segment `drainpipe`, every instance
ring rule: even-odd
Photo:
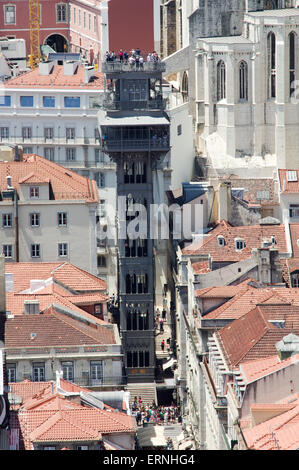
[[[18,197],[16,189],[14,189],[14,217],[15,237],[15,254],[16,262],[19,262],[19,233],[18,214]]]

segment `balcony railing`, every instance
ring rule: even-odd
[[[169,139],[168,138],[164,139],[160,139],[128,140],[121,139],[115,140],[106,140],[102,141],[102,150],[107,152],[120,151],[136,150],[159,151],[168,151],[170,147],[169,146]]]
[[[102,106],[106,109],[111,110],[154,110],[156,109],[165,110],[167,102],[166,99],[154,99],[150,100],[130,101],[123,101],[105,99]]]
[[[77,385],[87,387],[99,387],[124,385],[128,382],[126,376],[116,376],[112,377],[112,376],[96,378],[90,378],[89,373],[86,373],[86,375],[83,373],[82,375],[71,380],[67,378],[65,379]],[[24,379],[34,382],[34,377],[30,374],[23,374],[19,379],[14,381],[15,382],[26,380]],[[44,381],[48,381],[52,380],[56,381],[56,375],[55,377],[51,375],[50,377],[45,376]]]
[[[132,71],[137,72],[161,72],[161,73],[166,71],[166,64],[160,61],[154,62],[144,62],[142,65],[138,64],[131,64],[123,62],[115,61],[110,62],[102,62],[102,73],[124,72],[128,72]]]

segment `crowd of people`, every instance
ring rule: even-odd
[[[182,421],[180,413],[180,407],[175,405],[172,401],[171,406],[157,406],[154,401],[151,405],[144,405],[141,398],[136,396],[133,401],[132,406],[132,415],[136,417],[137,426],[141,426],[145,423],[152,423],[155,425],[166,425],[170,424],[181,423]]]
[[[128,64],[132,67],[134,66],[137,68],[143,68],[144,61],[146,60],[147,63],[156,63],[160,61],[160,57],[158,55],[156,51],[143,55],[139,47],[135,49],[137,50],[133,49],[129,52],[125,50],[120,49],[118,53],[116,53],[113,51],[106,51],[105,57],[107,62],[113,62],[118,61],[119,63]]]

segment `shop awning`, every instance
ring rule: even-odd
[[[171,359],[167,361],[167,362],[162,365],[163,369],[164,370],[165,370],[171,367],[176,363],[178,362],[173,358],[171,358]]]

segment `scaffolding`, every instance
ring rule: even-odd
[[[39,0],[29,0],[29,10],[30,32],[30,48],[29,65],[32,70],[40,61],[41,56],[40,45],[40,9]]]

